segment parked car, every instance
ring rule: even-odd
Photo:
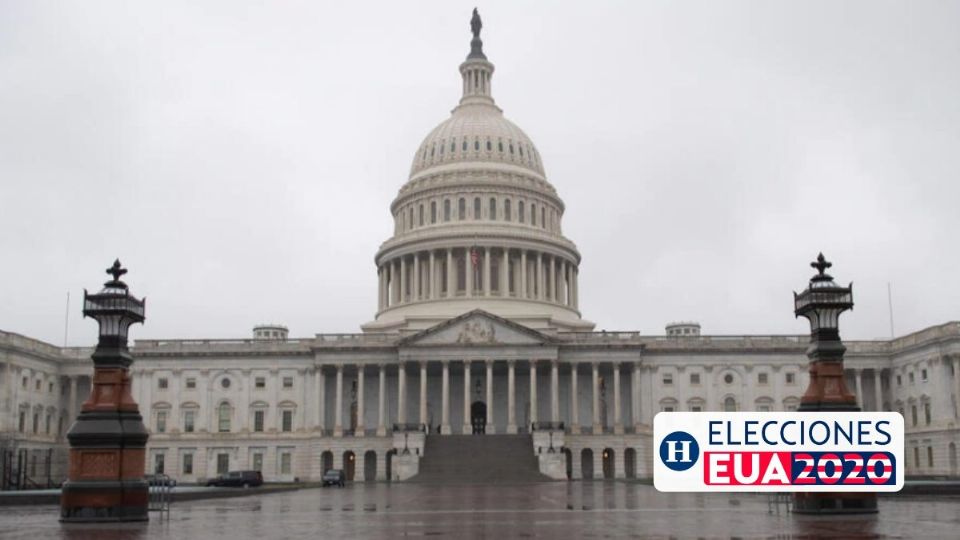
[[[329,469],[322,475],[322,486],[325,487],[335,485],[341,487],[345,487],[346,477],[344,471],[340,469]]]
[[[144,480],[151,486],[162,486],[175,487],[177,483],[175,479],[170,478],[169,476],[158,474],[144,474]]]
[[[245,471],[231,471],[214,478],[208,480],[206,486],[229,487],[254,487],[261,486],[263,482],[262,472],[253,470]]]

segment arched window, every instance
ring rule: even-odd
[[[486,143],[486,150],[489,151],[487,152],[492,151],[492,144],[490,140],[487,140]]]
[[[443,156],[444,152],[445,141],[441,141],[440,144],[440,155]]]
[[[495,198],[490,198],[489,203],[489,219],[493,220],[497,220],[497,204]]]
[[[479,151],[480,149],[480,143],[479,139],[475,139],[474,147],[475,151]]]
[[[478,196],[474,199],[473,218],[477,220],[481,219],[481,200]]]
[[[412,207],[408,209],[408,213],[407,228],[409,230],[413,228],[414,218],[413,213],[413,209]]]
[[[431,201],[431,224],[435,224],[437,221],[437,208],[436,201]]]
[[[545,207],[541,207],[541,227],[545,229],[546,227],[546,216]]]
[[[521,158],[524,156],[523,150],[523,146],[522,144],[518,144],[519,156],[520,154]]]
[[[519,201],[518,206],[518,221],[522,224],[525,220],[525,206],[524,201]]]
[[[737,412],[737,407],[736,400],[732,397],[728,397],[724,399],[724,412]]]
[[[419,226],[423,226],[424,224],[424,208],[423,204],[420,204],[418,210],[418,222]]]
[[[451,204],[449,199],[445,199],[447,200],[444,200],[444,221],[450,221],[451,217]]]
[[[465,152],[468,150],[468,143],[466,139],[465,138],[462,142],[462,151]]]
[[[458,220],[466,220],[466,204],[464,198],[460,198],[458,201]]]
[[[218,407],[218,432],[230,432],[231,428],[231,406],[225,402]]]
[[[503,140],[498,140],[498,150],[501,154],[504,150],[504,147],[502,141]]]
[[[455,138],[451,140],[450,151],[451,153],[455,152],[456,147]]]
[[[531,217],[531,224],[535,226],[537,225],[537,216],[535,203],[530,205]]]
[[[509,144],[509,150],[510,154],[514,154],[514,147],[511,141]]]
[[[511,205],[511,200],[507,198],[504,202],[504,220],[508,222],[512,220]]]
[[[436,151],[436,146],[435,144],[431,147],[430,156],[432,159],[435,155]]]

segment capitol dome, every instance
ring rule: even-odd
[[[494,101],[491,84],[494,66],[483,53],[479,17],[475,16],[470,54],[459,67],[463,95],[449,117],[432,130],[416,149],[408,178],[391,205],[395,234],[382,244],[375,258],[379,280],[378,312],[375,320],[362,326],[367,332],[405,332],[423,329],[477,308],[540,330],[592,330],[593,324],[580,318],[578,293],[579,253],[574,243],[562,235],[561,222],[566,207],[546,177],[540,154],[529,137],[506,117]]]

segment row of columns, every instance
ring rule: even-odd
[[[8,408],[4,410],[3,419],[0,423],[0,430],[15,431],[19,430],[19,414],[21,403],[27,401],[35,403],[35,401],[28,398],[37,392],[32,378],[26,389],[22,388],[21,368],[16,366],[12,363],[6,363],[4,369],[4,379],[8,384],[6,391],[8,392]],[[78,414],[77,384],[80,377],[90,380],[90,376],[85,375],[81,376],[74,376],[58,377],[62,385],[64,377],[68,386],[68,397],[65,409],[57,407],[61,416],[67,418],[63,430],[67,429]],[[46,394],[47,389],[44,385],[39,392]],[[62,394],[59,385],[56,390],[58,396]],[[22,400],[21,391],[26,394],[26,398]],[[55,430],[59,426],[52,426],[51,431]]]
[[[494,433],[494,360],[462,360],[464,370],[463,401],[463,432],[469,434],[472,428],[471,407],[471,368],[473,363],[482,363],[485,369],[485,383],[486,425],[487,433]],[[516,407],[516,360],[507,360],[507,433],[518,433]],[[450,360],[441,360],[442,371],[441,408],[441,434],[452,434],[450,419]],[[343,437],[343,377],[345,365],[336,365],[333,436]],[[599,407],[600,383],[599,362],[591,363],[592,432],[598,434],[603,432]],[[559,392],[559,363],[555,360],[548,360],[550,375],[550,422],[559,423],[561,418]],[[397,377],[397,424],[407,424],[407,370],[401,362]],[[386,436],[386,364],[379,364],[379,388],[377,436]],[[620,381],[622,368],[619,363],[613,363],[614,433],[623,433]],[[426,425],[429,420],[428,415],[427,362],[422,360],[419,364],[419,424]],[[578,364],[572,364],[570,383],[570,429],[579,434],[579,402],[577,398]],[[529,394],[531,406],[529,421],[533,423],[539,422],[537,361],[530,361]],[[365,436],[364,416],[364,368],[357,370],[357,421],[354,436]],[[639,397],[639,370],[634,366],[630,373],[632,386],[631,405],[635,422],[639,422],[640,401]],[[325,374],[318,368],[315,382],[319,405],[318,418],[325,419],[324,406]]]
[[[546,253],[519,249],[519,257],[511,255],[511,247],[477,247],[481,254],[481,259],[474,269],[470,248],[448,248],[440,250],[429,250],[425,258],[421,252],[399,257],[383,264],[378,268],[379,292],[378,306],[379,310],[409,302],[455,297],[458,290],[459,262],[462,258],[466,269],[464,294],[469,297],[478,296],[508,296],[511,273],[510,262],[514,262],[514,295],[518,297],[554,302],[578,308],[578,270],[576,264],[564,258]],[[491,286],[492,262],[493,257],[499,257],[499,291],[494,292]],[[518,276],[516,269],[518,259],[520,271]],[[475,284],[475,273],[480,282]],[[441,276],[445,267],[445,275]]]

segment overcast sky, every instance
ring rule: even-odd
[[[488,2],[480,4],[486,55],[497,66],[492,85],[498,105],[536,142],[551,181],[567,204],[563,231],[582,251],[580,302],[583,315],[602,329],[660,334],[672,320],[699,320],[705,334],[806,333],[806,320],[793,318],[791,291],[803,289],[814,271],[807,264],[823,249],[839,281],[854,281],[856,308],[841,320],[844,338],[876,338],[889,336],[887,282],[891,283],[897,335],[960,318],[960,2],[757,2]],[[126,279],[135,294],[148,296],[147,323],[131,333],[138,338],[247,338],[256,323],[283,323],[298,337],[321,332],[357,332],[376,312],[375,250],[393,233],[389,204],[407,178],[413,154],[428,131],[448,116],[460,93],[458,66],[469,50],[470,2],[431,2],[52,2],[0,1],[0,329],[62,344],[67,292],[71,292],[69,344],[93,344],[96,324],[81,317],[82,288],[98,289],[116,256],[131,270]]]

